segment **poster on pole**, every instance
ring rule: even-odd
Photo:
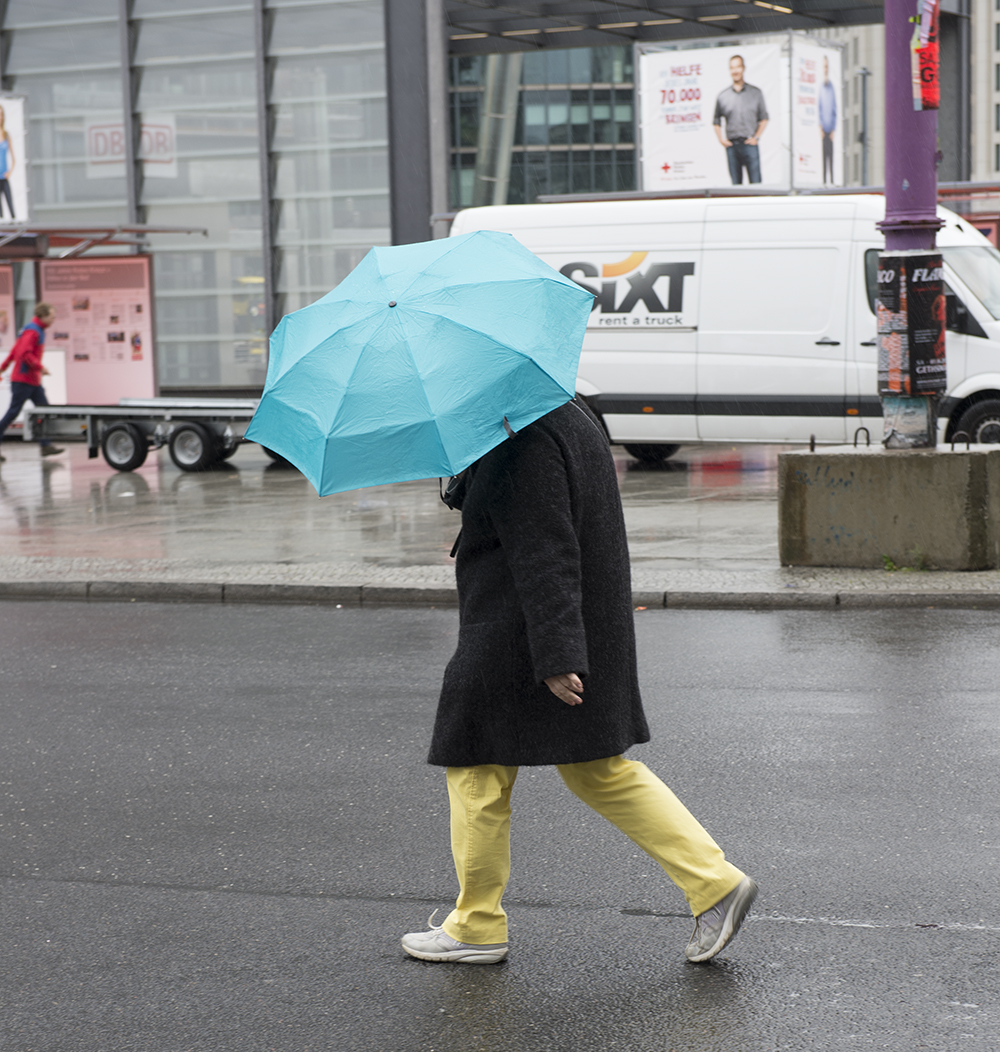
[[[792,101],[793,186],[798,187],[843,186],[843,141],[842,58],[841,49],[822,45],[800,37],[793,37],[791,65],[792,77],[791,93]]]
[[[42,299],[54,305],[55,319],[48,330],[47,346],[65,352],[67,401],[71,404],[116,404],[122,397],[143,398],[155,396],[150,257],[132,256],[40,261],[38,265],[38,285]]]
[[[26,147],[26,100],[24,96],[0,94],[0,222],[9,222],[13,219],[22,220],[30,218],[29,211]]]
[[[642,186],[646,190],[693,190],[745,184],[774,188],[789,187],[788,145],[782,143],[782,118],[786,110],[781,43],[740,44],[730,46],[641,51],[639,60]]]

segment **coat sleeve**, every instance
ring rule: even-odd
[[[488,482],[490,488],[489,511],[516,587],[526,624],[530,651],[536,681],[540,683],[550,676],[573,672],[585,676],[589,671],[586,637],[583,620],[580,546],[573,522],[570,485],[565,461],[557,441],[540,429],[529,429],[505,443],[504,456],[496,458]]]

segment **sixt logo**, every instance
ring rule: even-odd
[[[641,302],[647,314],[643,323],[641,313],[631,319],[632,325],[682,326],[681,314],[683,310],[685,278],[695,274],[694,262],[654,263],[640,270],[649,252],[633,252],[623,260],[598,267],[592,263],[580,261],[569,263],[560,268],[560,273],[574,281],[595,297],[593,310],[598,312],[598,325],[628,325],[630,320],[624,316],[632,314]],[[600,277],[604,279],[598,288],[579,279],[577,275],[585,278]],[[620,292],[618,279],[624,277],[627,287]]]

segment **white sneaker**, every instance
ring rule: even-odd
[[[425,961],[475,964],[492,964],[500,962],[506,957],[508,950],[507,944],[470,944],[457,941],[445,933],[442,927],[432,925],[436,911],[428,919],[429,931],[408,933],[401,938],[401,945],[405,952],[414,957]]]
[[[738,932],[758,893],[758,887],[750,877],[744,877],[734,890],[716,904],[696,918],[694,931],[685,951],[688,960],[696,963],[706,961],[717,955]]]

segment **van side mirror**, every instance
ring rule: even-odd
[[[946,328],[950,331],[965,335],[968,331],[968,310],[956,294],[949,292],[946,296]]]

